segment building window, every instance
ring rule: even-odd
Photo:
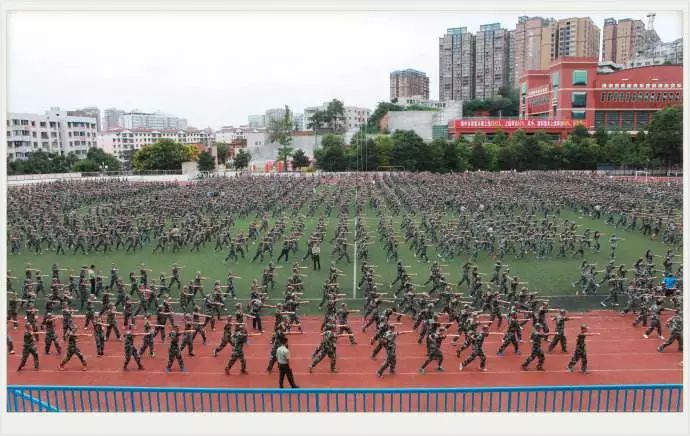
[[[605,98],[605,93],[602,92],[600,95],[600,101],[603,102],[604,102]]]
[[[626,130],[630,130],[633,128],[634,112],[630,111],[626,111],[621,113],[621,115],[622,127]]]
[[[662,97],[662,101],[664,102],[667,101],[667,94],[668,93],[664,92]]]
[[[573,92],[572,95],[571,99],[571,103],[572,107],[582,108],[586,107],[586,101],[587,93],[585,92]]]
[[[625,102],[629,102],[630,100],[630,94],[631,93],[627,92],[625,94]]]
[[[587,84],[587,71],[585,70],[574,70],[572,76],[572,81],[574,86],[586,86]]]
[[[571,118],[574,120],[584,120],[585,118],[585,111],[581,111],[577,110],[579,111],[571,111]]]
[[[552,75],[551,80],[552,78],[552,87],[554,88],[559,87],[560,81],[560,76],[559,72],[553,72]]]
[[[610,92],[609,91],[606,95],[606,101],[609,102],[612,100],[612,93]]]
[[[605,112],[601,111],[596,111],[595,114],[595,128],[605,127]]]
[[[618,112],[609,112],[607,115],[607,122],[606,124],[607,128],[612,129],[617,129],[619,126],[619,121],[620,113]]]
[[[645,112],[641,111],[636,113],[638,114],[637,115],[636,120],[637,118],[636,127],[639,131],[640,130],[644,129],[649,121],[649,112]]]

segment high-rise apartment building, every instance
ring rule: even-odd
[[[103,121],[103,131],[106,131],[123,127],[121,123],[121,118],[125,111],[114,108],[109,108],[104,110]]]
[[[498,94],[499,89],[509,85],[510,81],[509,69],[510,49],[510,35],[508,30],[501,28],[499,23],[480,25],[480,29],[475,36],[475,50],[474,99],[489,99]]]
[[[82,109],[78,109],[69,111],[66,112],[68,116],[80,117],[95,118],[96,120],[97,131],[100,132],[101,130],[101,113],[99,108],[94,106],[90,106]]]
[[[474,98],[475,62],[475,38],[465,27],[447,29],[447,33],[439,39],[439,97],[440,101],[451,100],[470,100]]]
[[[640,20],[622,19],[617,21],[612,18],[607,18],[604,23],[603,34],[602,57],[602,61],[610,61],[622,65],[643,52],[645,48],[645,42],[647,34],[644,22]]]
[[[390,100],[399,99],[403,97],[421,96],[425,99],[429,99],[429,79],[426,73],[412,69],[407,69],[403,70],[397,70],[390,73]]]
[[[589,17],[576,17],[557,20],[549,18],[520,16],[516,25],[514,43],[511,49],[514,53],[513,76],[513,83],[520,83],[521,76],[528,70],[545,70],[557,59],[565,56],[588,57],[599,57],[599,48],[600,30]]]
[[[562,57],[593,57],[599,59],[599,53],[600,30],[589,17],[574,17],[562,19],[549,23],[551,40],[550,61],[552,62]]]
[[[551,28],[550,24],[554,20],[540,17],[533,17],[521,16],[518,19],[514,33],[514,42],[511,46],[511,51],[513,58],[513,83],[518,84],[522,75],[525,71],[546,69],[550,64],[551,42]]]
[[[249,115],[248,118],[248,124],[250,128],[262,128],[266,126],[266,119],[265,114],[259,114],[257,115]]]

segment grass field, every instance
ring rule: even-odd
[[[156,280],[162,271],[169,277],[173,261],[185,267],[180,274],[183,284],[191,280],[194,272],[199,271],[207,278],[205,291],[209,293],[213,280],[219,279],[223,285],[229,270],[242,278],[235,281],[239,299],[248,297],[251,280],[255,278],[260,281],[263,267],[267,264],[249,263],[256,249],[256,245],[250,245],[248,258],[237,262],[223,263],[227,252],[213,251],[214,241],[193,254],[187,248],[175,254],[169,252],[152,254],[155,241],[133,254],[126,254],[123,250],[106,254],[99,253],[87,255],[57,255],[52,252],[35,255],[23,250],[21,254],[8,256],[8,267],[15,277],[21,278],[28,262],[48,275],[52,264],[78,271],[81,266],[94,264],[108,284],[111,262],[117,263],[123,283],[128,286],[127,274],[131,271],[138,271],[138,266],[143,263],[153,270],[149,277]],[[582,259],[570,257],[564,259],[553,256],[543,260],[536,260],[532,255],[520,260],[509,254],[504,260],[510,267],[510,275],[517,274],[521,280],[529,282],[528,287],[544,296],[553,296],[552,305],[580,310],[598,307],[601,296],[576,297],[571,283],[579,278],[579,269]],[[561,217],[579,223],[579,234],[586,228],[602,231],[602,247],[599,253],[586,252],[585,260],[597,263],[600,270],[608,261],[608,238],[612,232],[625,239],[618,244],[616,264],[624,263],[627,268],[649,248],[656,254],[663,255],[667,248],[664,244],[651,240],[638,232],[628,232],[606,225],[603,219],[597,221],[580,216],[573,211],[562,209]],[[312,271],[309,257],[302,265],[310,267],[305,271],[305,298],[320,300],[322,285],[326,279],[332,247],[330,243],[338,219],[334,212],[328,221],[326,237],[322,246],[321,271]],[[378,219],[375,210],[366,207],[366,227],[373,242],[369,250],[369,262],[378,265],[377,273],[384,277],[377,279],[384,284],[378,288],[385,292],[396,275],[395,265],[386,263],[385,251],[376,234]],[[430,264],[416,262],[407,244],[401,241],[399,248],[400,257],[404,264],[410,266],[409,271],[417,274],[415,282],[420,284],[427,280]],[[444,264],[443,271],[449,273],[449,283],[456,285],[461,276],[460,267],[468,258],[440,259],[432,246],[428,253],[430,258]],[[281,262],[284,268],[277,270],[274,301],[281,297],[292,263],[305,255],[306,243],[303,237],[297,257],[291,256],[288,264]],[[352,264],[341,261],[336,266],[345,272],[340,281],[341,291],[353,296],[354,262],[354,244],[349,242]],[[490,275],[494,261],[482,252],[477,262],[481,271]],[[236,221],[232,234],[247,230],[252,217]],[[310,235],[319,216],[306,219],[305,235]],[[303,308],[306,314],[316,314],[318,301]],[[394,217],[395,229],[399,229],[400,217]],[[280,243],[273,250],[276,259],[280,251]],[[20,288],[20,280],[14,280],[15,290]],[[351,215],[354,220],[354,207],[350,207]],[[44,307],[39,297],[39,309]],[[356,273],[359,282],[359,266]]]

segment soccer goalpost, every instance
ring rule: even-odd
[[[639,177],[644,176],[644,183],[648,183],[648,177],[649,173],[648,171],[640,170],[636,170],[634,174],[635,174],[635,181],[640,180]]]

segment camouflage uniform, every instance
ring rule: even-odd
[[[555,334],[550,343],[548,349],[549,352],[553,351],[553,350],[560,341],[562,351],[567,353],[567,340],[565,334],[565,322],[570,319],[566,316],[561,316],[563,315],[559,314],[555,318]]]
[[[180,332],[174,331],[169,334],[170,343],[169,350],[169,357],[167,366],[165,371],[169,371],[172,367],[174,360],[178,362],[181,370],[184,371],[184,363],[182,357],[179,342]]]
[[[394,375],[397,361],[396,354],[396,341],[398,334],[390,330],[389,330],[382,338],[386,352],[386,358],[383,364],[377,372],[377,375],[382,376],[384,371],[388,368],[390,373]]]
[[[658,347],[658,351],[663,352],[664,349],[675,341],[678,341],[678,351],[681,352],[683,351],[682,337],[683,328],[682,323],[682,316],[676,314],[671,320],[669,324],[669,336],[667,340],[662,344]]]
[[[441,343],[443,339],[441,335],[436,332],[432,332],[427,335],[427,339],[426,343],[427,349],[427,358],[421,367],[419,372],[423,373],[427,365],[436,359],[438,362],[438,370],[442,372],[443,355],[441,351]]]
[[[478,332],[477,334],[476,332],[472,341],[473,345],[472,353],[461,363],[461,368],[464,368],[476,358],[479,357],[480,361],[480,369],[483,370],[486,368],[486,356],[483,350],[483,344],[487,334],[483,332]]]
[[[337,338],[335,334],[330,330],[326,330],[323,335],[323,338],[318,350],[317,349],[318,353],[314,356],[313,360],[309,369],[311,372],[315,366],[327,356],[329,357],[330,361],[330,366],[331,372],[336,372],[336,342]]]
[[[222,350],[223,350],[228,343],[232,344],[232,324],[229,322],[224,325],[223,334],[220,344],[215,348],[214,352],[214,356],[218,354]]]
[[[242,330],[237,330],[233,335],[232,341],[233,349],[232,354],[225,368],[226,375],[227,373],[228,375],[230,370],[236,361],[239,360],[241,365],[241,373],[247,374],[246,367],[246,361],[244,355],[243,348],[247,341],[247,333]]]
[[[86,366],[86,362],[78,347],[77,342],[77,336],[73,334],[69,334],[67,340],[68,340],[67,351],[66,355],[62,362],[61,361],[60,367],[64,367],[65,364],[71,359],[73,355],[76,355],[84,367]]]
[[[532,348],[531,353],[523,363],[521,367],[524,370],[526,370],[528,365],[536,358],[538,359],[537,370],[543,370],[543,365],[545,358],[544,352],[541,347],[542,341],[548,337],[546,334],[536,331],[531,334],[530,340],[532,344]]]
[[[582,332],[578,334],[575,351],[573,356],[568,364],[568,370],[572,371],[578,360],[582,359],[581,369],[582,373],[587,371],[587,355],[586,351],[585,344],[586,335]]]
[[[32,355],[34,360],[34,368],[37,369],[39,368],[39,363],[38,354],[36,349],[36,345],[33,333],[29,331],[25,331],[23,338],[23,343],[22,356],[20,364],[17,371],[20,371],[25,365],[29,355]]]
[[[134,344],[134,337],[131,331],[125,331],[124,340],[125,338],[124,344],[125,358],[123,368],[125,370],[127,369],[130,359],[133,357],[139,369],[143,369],[143,366],[141,365],[140,356]]]

